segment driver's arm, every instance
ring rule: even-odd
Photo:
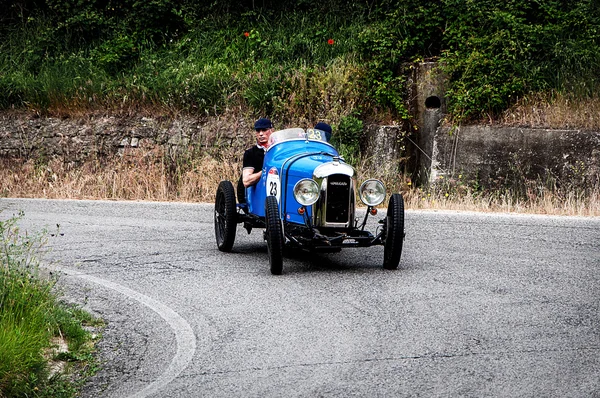
[[[248,187],[257,183],[260,179],[262,172],[262,170],[257,171],[259,172],[254,172],[254,168],[250,167],[248,167],[243,169],[242,180],[244,187]]]

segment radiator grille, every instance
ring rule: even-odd
[[[327,187],[326,220],[327,223],[348,223],[350,196],[351,182],[349,176],[338,174],[328,176]]]

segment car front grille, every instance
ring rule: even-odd
[[[326,222],[329,223],[347,223],[349,220],[349,208],[351,192],[351,177],[340,174],[333,174],[328,177],[327,182],[327,202],[325,206]]]

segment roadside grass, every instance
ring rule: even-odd
[[[94,372],[96,368],[93,352],[93,334],[85,328],[91,326],[101,326],[101,321],[96,320],[81,309],[62,302],[56,290],[56,278],[40,267],[40,256],[45,249],[46,237],[44,233],[36,234],[22,233],[17,224],[24,214],[20,215],[0,220],[0,397],[74,397],[83,380]]]
[[[536,128],[577,129],[596,131],[600,130],[600,96],[584,97],[582,98],[556,91],[550,91],[542,93],[535,93],[522,97],[510,108],[505,111],[495,123],[513,126],[524,126]]]
[[[553,190],[548,188],[535,188],[536,193],[530,192],[529,196],[525,197],[520,196],[508,189],[491,192],[482,192],[472,189],[468,189],[462,194],[450,194],[442,190],[428,190],[414,189],[409,191],[405,196],[406,207],[414,209],[464,211],[536,214],[579,216],[600,216],[600,187],[589,188],[586,193],[578,193],[560,189]]]
[[[138,149],[106,159],[89,160],[76,167],[60,159],[54,159],[43,165],[38,165],[32,160],[27,161],[0,159],[0,180],[4,181],[0,197],[28,197],[58,199],[84,199],[213,202],[216,188],[220,180],[229,180],[236,184],[241,168],[241,152],[230,148],[220,152],[199,154],[195,156],[189,154],[173,157],[157,147],[145,150]],[[414,186],[409,177],[397,172],[380,168],[374,169],[365,162],[358,162],[356,166],[358,181],[368,178],[379,178],[385,183],[388,193],[399,192],[403,194],[407,209],[418,209],[529,213],[586,216],[600,216],[600,184],[579,189],[574,186],[561,187],[548,182],[522,180],[516,186],[484,190],[465,181],[446,181],[434,184],[427,188]]]

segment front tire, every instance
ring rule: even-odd
[[[281,275],[283,268],[283,255],[284,237],[282,225],[279,213],[278,203],[275,196],[267,196],[265,203],[266,231],[265,230],[270,266],[270,270],[273,275]]]
[[[386,229],[384,249],[384,260],[383,267],[386,269],[397,269],[399,264],[403,246],[404,234],[404,201],[402,195],[398,194],[392,194],[388,206],[386,221]]]
[[[215,200],[214,222],[217,245],[219,250],[225,252],[231,251],[235,240],[237,223],[236,203],[234,187],[230,181],[221,181],[218,187]]]

